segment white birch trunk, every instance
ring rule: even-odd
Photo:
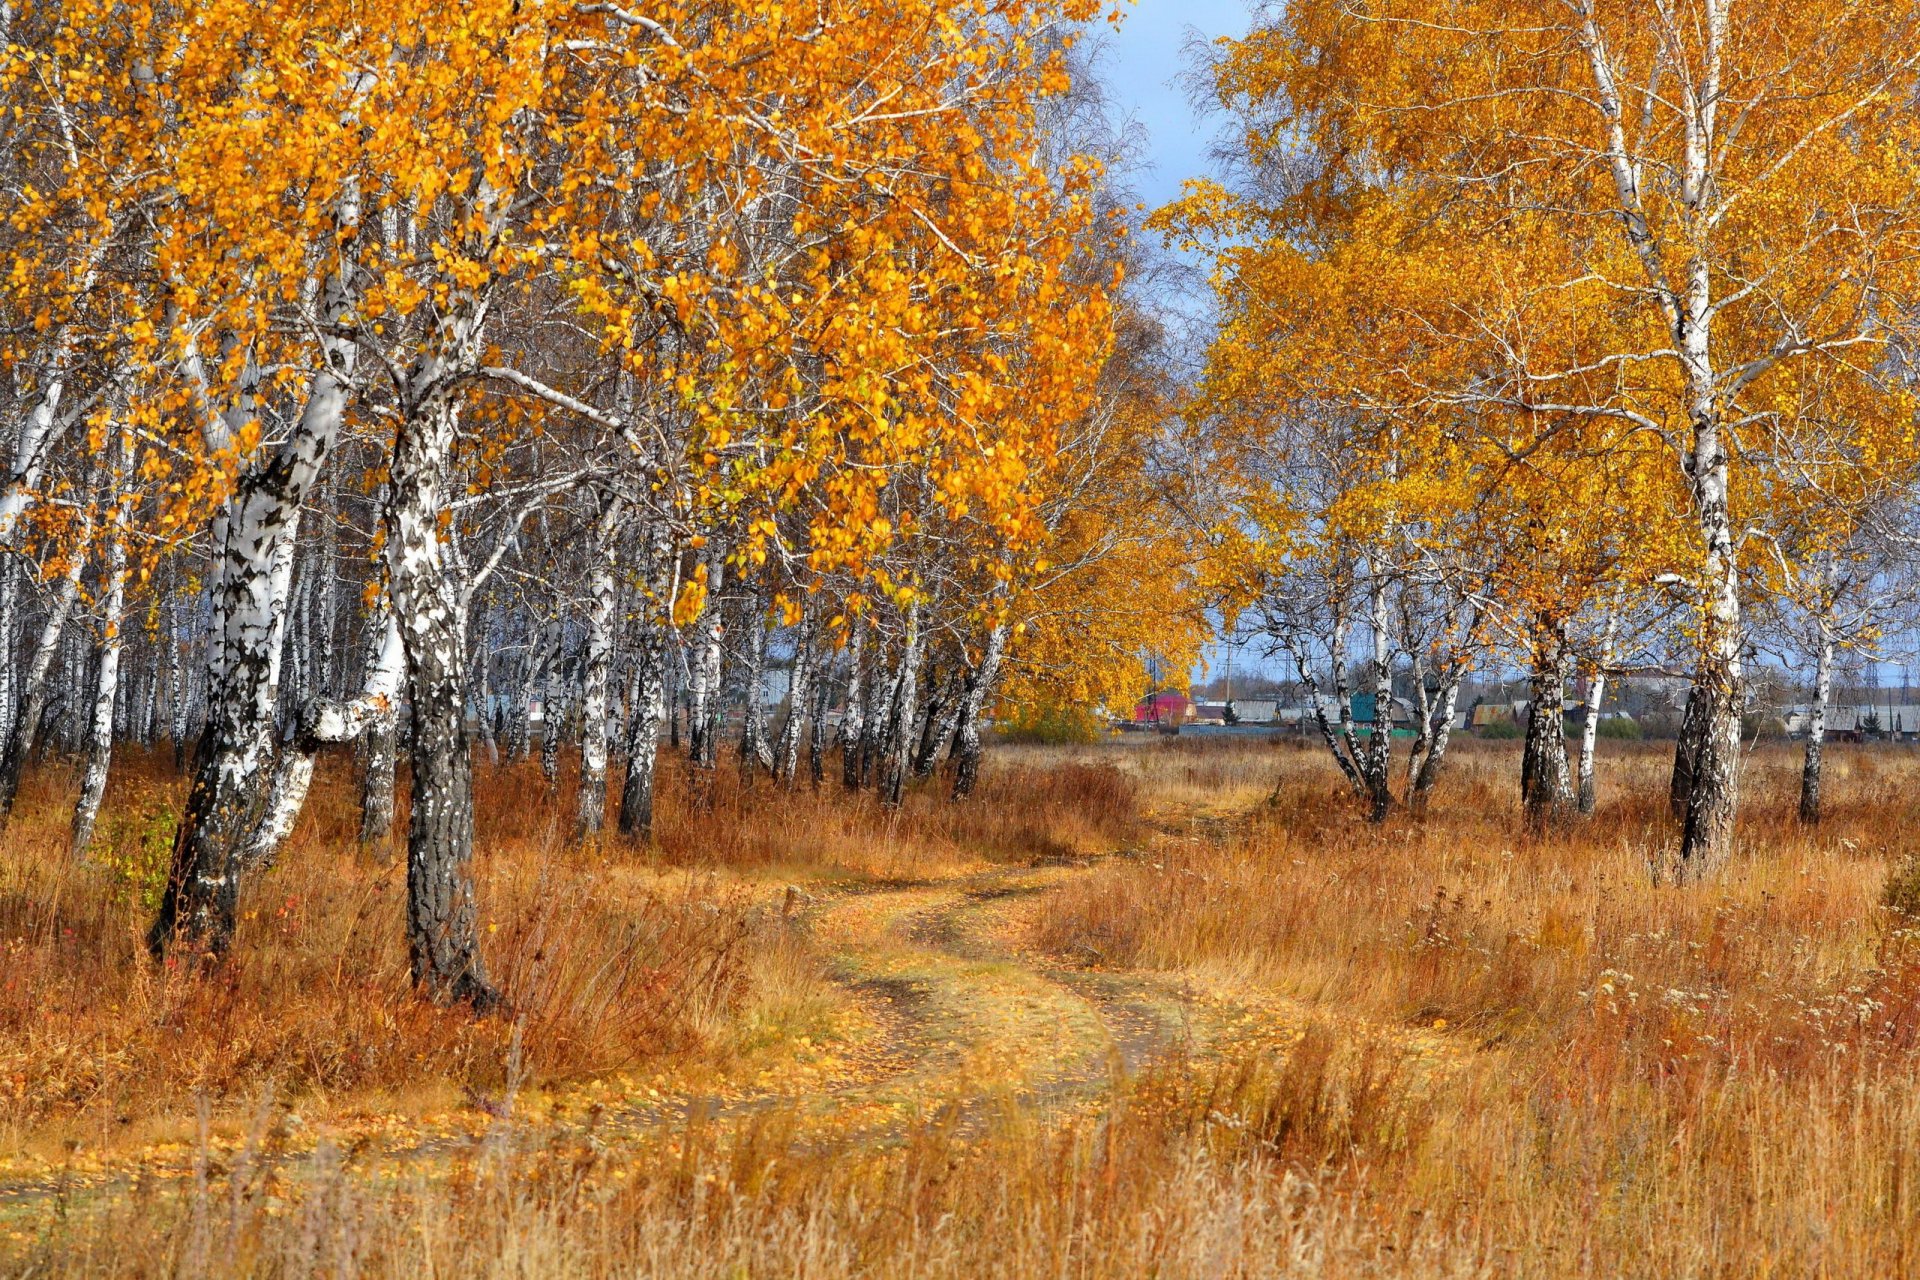
[[[922,607],[916,598],[908,606],[905,617],[905,632],[900,670],[889,716],[884,767],[880,781],[881,802],[886,808],[897,809],[902,803],[906,781],[910,772],[919,675],[925,644],[920,622]]]
[[[178,937],[216,957],[228,948],[236,922],[240,857],[269,790],[281,636],[300,511],[338,437],[345,416],[358,350],[352,340],[330,334],[321,339],[322,362],[287,441],[250,465],[215,521],[214,630],[208,653],[208,718],[196,756],[195,777],[177,834],[168,884],[148,944],[157,954]],[[345,319],[355,303],[354,281],[344,264],[327,283],[322,311],[329,324]],[[357,231],[360,213],[357,190],[347,188],[334,217],[343,246]]]
[[[652,838],[660,730],[665,711],[665,680],[673,605],[678,589],[679,552],[664,521],[652,522],[647,543],[647,598],[641,602],[641,629],[634,660],[634,676],[627,727],[626,760],[619,815],[619,831],[626,837],[642,841]]]
[[[467,728],[466,601],[456,583],[441,526],[459,415],[459,377],[475,368],[484,302],[471,299],[453,308],[408,376],[390,469],[385,564],[405,654],[412,722],[412,803],[408,839],[408,938],[413,981],[438,1002],[466,1002],[483,1011],[498,1003],[479,954],[476,898],[471,872],[473,833],[471,754]]]
[[[864,737],[865,697],[867,678],[867,665],[863,660],[868,626],[859,618],[849,615],[849,624],[854,630],[849,648],[847,692],[838,734],[842,758],[843,786],[849,790],[857,790],[861,784],[860,767],[861,745]]]
[[[1587,696],[1579,753],[1578,776],[1578,810],[1583,815],[1592,815],[1597,803],[1597,788],[1595,770],[1598,730],[1608,679],[1608,670],[1612,663],[1618,620],[1618,612],[1610,612],[1603,632],[1598,659],[1594,665]]]
[[[317,696],[305,705],[293,740],[281,751],[265,806],[239,859],[242,870],[272,865],[286,839],[290,837],[304,807],[319,750],[326,744],[344,743],[372,729],[391,733],[404,666],[404,653],[397,621],[384,603],[374,623],[381,638],[364,677],[363,689],[352,701],[342,704]]]
[[[790,787],[796,782],[804,727],[809,718],[815,674],[815,648],[818,619],[817,602],[810,597],[804,605],[795,640],[794,656],[788,690],[788,710],[780,732],[774,772],[777,780]]]
[[[1363,768],[1369,799],[1369,820],[1377,823],[1384,821],[1391,810],[1392,652],[1385,580],[1375,564],[1369,571],[1369,619],[1373,652],[1370,664],[1371,683],[1374,696],[1374,715]]]
[[[19,686],[19,705],[8,737],[0,747],[0,830],[10,821],[27,755],[31,752],[44,713],[53,666],[72,609],[78,597],[85,556],[77,552],[71,558],[68,569],[54,593],[41,632]]]
[[[618,497],[608,497],[598,522],[589,578],[590,598],[585,657],[581,678],[581,765],[577,802],[576,833],[579,838],[590,838],[601,831],[605,819],[609,741],[609,689],[614,647],[617,548],[616,535],[624,505]]]
[[[124,643],[122,627],[127,573],[126,528],[129,502],[118,500],[107,550],[107,587],[102,606],[104,632],[99,659],[86,767],[75,809],[70,835],[70,853],[77,858],[84,855],[90,843],[104,794],[112,759],[115,702]],[[131,453],[122,443],[122,458]]]
[[[1822,772],[1827,713],[1831,692],[1835,645],[1823,619],[1817,645],[1814,698],[1810,709],[1802,772],[1801,791],[1798,813],[1800,821],[1809,825],[1818,823],[1822,816]]]
[[[742,778],[749,781],[757,767],[772,771],[775,763],[767,726],[765,703],[765,664],[766,622],[762,597],[756,588],[745,593],[740,604],[741,625],[744,629],[741,684],[742,710],[742,731],[739,747]]]
[[[990,629],[979,660],[968,675],[954,732],[953,754],[957,761],[952,796],[957,800],[969,797],[977,785],[983,750],[981,723],[997,685],[1010,629],[1005,622],[998,622]]]
[[[718,732],[721,710],[721,680],[724,650],[724,612],[720,593],[724,587],[725,560],[718,537],[709,540],[706,566],[708,571],[707,592],[702,612],[693,625],[695,643],[690,676],[689,742],[693,764],[698,770],[713,770],[718,760]]]

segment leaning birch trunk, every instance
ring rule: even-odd
[[[1595,766],[1598,730],[1613,653],[1618,617],[1617,613],[1610,613],[1602,637],[1600,650],[1589,685],[1579,749],[1578,780],[1578,813],[1588,817],[1594,812],[1597,802]]]
[[[924,640],[920,626],[920,605],[917,599],[908,604],[905,620],[906,631],[900,670],[890,712],[883,774],[880,779],[881,802],[886,808],[895,809],[902,803],[905,785],[911,766],[919,669],[924,653]]]
[[[306,485],[330,443],[338,418],[319,436],[302,435],[245,475],[227,508],[217,582],[216,628],[208,646],[208,718],[195,755],[194,779],[177,833],[166,891],[149,940],[156,953],[176,937],[216,955],[224,952],[232,938],[237,908],[239,858],[271,782],[272,740],[278,700],[280,644],[291,564],[291,549]],[[345,385],[338,387],[339,409],[344,407]]]
[[[608,497],[602,510],[593,550],[589,586],[590,600],[584,664],[581,676],[581,765],[576,808],[576,838],[588,839],[598,834],[604,826],[608,753],[609,688],[614,648],[617,546],[614,536],[623,507],[619,497]],[[550,738],[555,731],[550,723],[546,728]]]
[[[1801,781],[1801,790],[1798,814],[1800,821],[1810,825],[1819,823],[1822,816],[1821,784],[1827,713],[1831,692],[1834,646],[1832,639],[1823,626],[1820,634],[1817,655],[1814,697],[1810,710]]]
[[[19,685],[19,701],[9,735],[0,748],[0,830],[10,821],[26,759],[37,737],[48,698],[51,673],[70,613],[77,599],[85,557],[75,553],[53,597],[37,643]]]
[[[112,755],[115,699],[123,648],[122,618],[127,574],[127,554],[125,533],[129,505],[123,500],[116,502],[115,525],[107,547],[107,589],[103,605],[103,637],[98,666],[87,763],[75,809],[70,836],[70,851],[75,858],[83,856],[90,844],[106,786]],[[122,444],[123,459],[131,452]]]
[[[818,614],[814,601],[808,600],[803,608],[796,636],[793,664],[788,689],[788,708],[779,736],[774,769],[776,780],[790,788],[796,783],[804,725],[808,722],[813,692],[815,638],[818,625]]]
[[[396,700],[405,664],[399,627],[390,610],[383,609],[374,622],[381,640],[365,674],[362,692],[349,703],[340,704],[315,696],[304,707],[292,741],[281,751],[267,802],[239,859],[242,871],[272,865],[299,818],[310,786],[317,755],[322,745],[346,742],[378,726],[390,733],[397,710]]]
[[[412,721],[412,800],[408,839],[408,938],[413,980],[438,1002],[468,1002],[482,1012],[498,1002],[479,955],[476,897],[471,872],[473,829],[471,753],[467,727],[466,604],[455,584],[440,526],[459,413],[456,370],[471,364],[476,334],[466,306],[447,319],[407,379],[399,428],[391,461],[384,555],[394,611],[400,620]]]
[[[654,827],[660,729],[667,710],[665,679],[674,600],[678,593],[677,570],[680,556],[666,525],[656,520],[648,538],[648,598],[642,604],[642,629],[634,657],[634,684],[627,725],[626,758],[618,825],[622,836],[642,841],[651,839]]]
[[[1415,780],[1424,763],[1432,741],[1434,709],[1432,703],[1431,691],[1427,688],[1424,658],[1416,646],[1410,653],[1410,680],[1413,694],[1415,729],[1406,767],[1405,801],[1411,807],[1416,807],[1421,798],[1416,792]]]
[[[1343,664],[1348,633],[1343,610],[1336,610],[1329,639],[1331,697],[1336,703],[1338,726],[1327,716],[1318,681],[1312,672],[1308,646],[1289,640],[1284,645],[1291,652],[1300,682],[1312,706],[1312,718],[1324,743],[1356,796],[1365,797],[1368,791],[1352,720],[1350,693]]]
[[[839,729],[838,740],[842,755],[842,785],[848,790],[857,790],[861,785],[860,770],[861,743],[864,737],[865,697],[868,674],[864,656],[867,628],[859,619],[849,618],[854,631],[849,651],[847,692]]]
[[[937,683],[929,676],[928,687],[935,690],[921,718],[922,725],[912,763],[913,777],[920,778],[930,776],[935,768],[939,752],[949,739],[958,720],[959,699],[963,684],[959,671],[950,671]]]
[[[1465,668],[1457,662],[1448,671],[1433,720],[1428,729],[1430,740],[1413,785],[1413,792],[1416,803],[1423,808],[1430,793],[1437,783],[1450,744],[1453,722],[1457,713],[1458,699]]]
[[[79,415],[60,412],[76,352],[74,325],[70,323],[60,329],[37,362],[41,378],[36,399],[16,428],[10,465],[0,488],[0,546],[12,546],[17,526],[33,502],[45,464],[61,438]],[[99,266],[115,236],[111,226],[91,247],[82,265],[74,295],[76,303],[91,292],[97,280]]]
[[[999,621],[990,630],[980,658],[968,675],[954,732],[953,755],[957,762],[952,793],[955,800],[969,797],[977,785],[983,750],[981,723],[998,680],[1009,632],[1007,624]]]
[[[228,948],[237,918],[239,856],[267,794],[278,683],[279,647],[299,514],[341,429],[358,352],[353,340],[329,334],[321,339],[322,362],[288,440],[249,467],[215,521],[215,630],[208,651],[207,722],[196,751],[194,778],[177,832],[168,879],[159,913],[147,940],[156,955],[177,937],[217,957]],[[354,283],[344,269],[327,281],[321,313],[332,324],[347,318],[355,302]],[[360,222],[357,193],[350,183],[335,213],[335,230],[344,251]],[[246,394],[232,409],[236,421],[251,416]]]

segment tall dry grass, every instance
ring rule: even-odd
[[[988,803],[957,812],[924,794],[892,822],[836,795],[788,799],[722,779],[705,816],[678,791],[658,850],[483,854],[489,906],[516,901],[514,884],[579,877],[597,903],[687,894],[705,920],[746,920],[783,877],[914,877],[1062,848],[1129,851],[1067,876],[1034,911],[1031,942],[1069,962],[1151,970],[1295,1024],[1301,1035],[1220,1043],[1116,1085],[1105,1106],[1060,1120],[1007,1101],[991,1123],[932,1113],[889,1141],[846,1140],[777,1107],[638,1134],[605,1132],[594,1117],[498,1131],[422,1166],[374,1178],[341,1150],[277,1160],[281,1122],[266,1109],[240,1155],[209,1155],[200,1179],[0,1214],[17,1266],[38,1275],[699,1276],[1898,1276],[1920,1268],[1920,945],[1904,917],[1881,906],[1889,873],[1908,853],[1920,757],[1885,747],[1836,751],[1829,822],[1809,831],[1793,822],[1794,757],[1766,748],[1749,760],[1742,851],[1718,885],[1657,888],[1648,868],[1670,836],[1659,747],[1604,743],[1604,803],[1594,819],[1540,836],[1523,832],[1511,745],[1467,744],[1432,814],[1368,827],[1317,753],[1255,742],[1182,741],[1003,755]],[[731,998],[659,1004],[656,1053],[709,1053],[763,984],[803,986],[812,960],[748,929]],[[337,854],[351,814],[323,809],[279,876],[378,877]],[[496,834],[545,847],[536,780],[511,772],[489,786],[523,786]],[[553,1036],[592,1020],[556,995]],[[423,1023],[419,1042],[489,1032]],[[250,942],[285,946],[256,919]],[[77,894],[80,872],[43,873]],[[1256,812],[1228,824],[1226,796]],[[575,940],[586,956],[616,934]]]
[[[1329,1187],[1360,1195],[1399,1164],[1423,1120],[1403,1105],[1392,1051],[1347,1046],[1320,1030],[1287,1058],[1218,1070],[1174,1061],[1132,1086],[1116,1088],[1101,1119],[1048,1127],[1010,1106],[981,1134],[936,1113],[885,1146],[793,1138],[788,1114],[774,1113],[728,1129],[694,1122],[641,1151],[606,1147],[589,1128],[554,1135],[539,1145],[502,1138],[466,1153],[446,1175],[375,1186],[343,1169],[338,1153],[324,1152],[292,1172],[246,1157],[211,1173],[184,1195],[138,1194],[102,1208],[79,1206],[21,1252],[36,1275],[534,1277],[924,1277],[1151,1276],[1196,1280],[1245,1275],[1324,1274],[1386,1258],[1436,1261],[1447,1274],[1478,1274],[1471,1252],[1420,1223],[1393,1224]]]
[[[1481,1267],[1534,1275],[1908,1275],[1920,1240],[1920,940],[1915,921],[1881,905],[1889,870],[1912,853],[1918,756],[1899,748],[1856,747],[1834,753],[1830,819],[1812,830],[1794,822],[1798,757],[1787,748],[1764,749],[1748,762],[1741,851],[1718,884],[1688,890],[1656,886],[1650,870],[1673,835],[1664,802],[1667,754],[1656,746],[1617,746],[1606,763],[1607,798],[1594,818],[1536,838],[1517,821],[1514,752],[1489,746],[1463,752],[1432,816],[1368,827],[1341,794],[1331,767],[1312,754],[1294,757],[1273,801],[1225,842],[1166,841],[1147,858],[1109,864],[1052,898],[1038,928],[1040,942],[1064,955],[1101,954],[1108,964],[1183,972],[1232,991],[1268,991],[1338,1015],[1354,1032],[1441,1043],[1439,1059],[1406,1093],[1427,1123],[1390,1184],[1374,1184],[1364,1201],[1372,1212],[1459,1240]]]
[[[488,961],[510,995],[513,1017],[484,1020],[424,1003],[411,991],[403,939],[404,865],[369,861],[354,850],[355,815],[345,760],[327,761],[309,814],[275,866],[249,883],[231,958],[212,981],[150,960],[144,945],[184,784],[161,759],[132,758],[119,770],[91,857],[75,862],[66,850],[67,775],[55,768],[29,776],[0,866],[0,1154],[144,1141],[179,1129],[200,1098],[237,1106],[264,1090],[391,1106],[410,1096],[424,1104],[500,1089],[517,1032],[527,1074],[557,1078],[616,1069],[645,1056],[697,1048],[743,999],[763,939],[752,893],[710,877],[653,875],[567,846],[557,804],[546,803],[537,772],[504,771],[479,788],[482,927]]]
[[[149,960],[144,947],[186,783],[163,754],[121,750],[93,850],[76,862],[66,848],[73,771],[58,764],[29,772],[0,862],[0,1156],[123,1147],[188,1133],[203,1098],[232,1123],[268,1088],[283,1100],[317,1096],[329,1106],[426,1110],[500,1092],[509,1070],[536,1084],[705,1055],[718,1061],[775,1028],[802,1026],[838,999],[818,961],[779,921],[785,877],[913,877],[1051,850],[1111,849],[1134,822],[1131,788],[1112,768],[1018,766],[989,773],[978,805],[952,806],[927,787],[897,816],[831,787],[791,793],[724,772],[701,792],[674,760],[662,779],[658,841],[642,848],[611,837],[587,848],[572,842],[572,777],[550,789],[532,763],[480,768],[476,788],[476,865],[484,957],[508,996],[509,1015],[483,1020],[421,1002],[410,987],[403,935],[404,865],[370,859],[354,848],[359,819],[349,757],[323,758],[307,811],[274,867],[251,878],[230,959],[213,982]]]

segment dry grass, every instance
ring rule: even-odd
[[[232,959],[216,982],[150,963],[142,942],[182,783],[154,762],[142,760],[120,775],[95,861],[78,865],[66,857],[61,775],[50,770],[33,778],[0,867],[0,931],[7,975],[0,987],[0,1144],[10,1151],[83,1141],[96,1147],[166,1128],[203,1096],[221,1105],[272,1087],[287,1096],[417,1095],[422,1101],[500,1087],[513,1024],[430,1007],[411,994],[401,928],[405,868],[375,865],[352,852],[351,793],[337,765],[316,792],[315,810],[275,868],[250,887]],[[751,895],[707,879],[643,877],[565,849],[549,828],[513,820],[532,805],[518,777],[482,788],[484,925],[490,961],[511,995],[533,1073],[554,1077],[609,1070],[645,1054],[693,1049],[740,1002],[755,940]]]
[[[1908,855],[1920,758],[1886,747],[1834,752],[1830,821],[1810,832],[1792,822],[1795,757],[1766,748],[1749,763],[1743,851],[1717,886],[1656,888],[1647,867],[1668,836],[1661,748],[1607,743],[1601,813],[1547,837],[1522,834],[1512,745],[1467,744],[1432,816],[1367,827],[1318,753],[1260,743],[1185,741],[1003,754],[983,804],[957,810],[922,794],[894,821],[836,795],[785,797],[723,779],[704,813],[670,781],[658,851],[567,851],[535,776],[512,771],[486,785],[485,899],[505,938],[495,948],[523,1004],[547,1019],[526,1041],[542,1072],[593,1072],[638,1055],[678,1061],[726,1052],[767,1008],[832,1001],[812,945],[763,925],[783,877],[846,880],[950,873],[1049,851],[1139,850],[1068,876],[1031,914],[1032,943],[1054,954],[1153,972],[1291,1019],[1301,1033],[1169,1059],[1089,1111],[1049,1117],[1007,1101],[985,1127],[939,1112],[884,1141],[841,1139],[782,1106],[616,1138],[590,1114],[561,1125],[503,1126],[433,1168],[372,1180],[339,1150],[275,1161],[285,1132],[267,1108],[239,1157],[213,1157],[196,1184],[84,1200],[23,1223],[19,1262],[44,1275],[760,1276],[1903,1275],[1920,1261],[1920,943],[1881,902],[1890,869]],[[413,1006],[403,989],[395,903],[351,921],[382,874],[336,852],[351,831],[344,794],[328,798],[260,902],[304,894],[297,919],[252,919],[231,990],[190,990],[131,954],[137,917],[111,904],[111,875],[62,869],[46,847],[7,865],[4,937],[25,939],[5,996],[4,1046],[36,1079],[58,1036],[86,1033],[145,1055],[84,1097],[12,1103],[16,1133],[81,1123],[110,1095],[144,1101],[218,1084],[236,1098],[269,1077],[312,1090],[393,1089],[423,1077],[485,1081],[501,1069],[501,1029]],[[334,1019],[336,1048],[395,1037],[407,1053],[343,1084],[299,1045],[318,1019]],[[608,986],[594,958],[627,954],[643,980]],[[96,992],[133,1014],[113,1033]],[[36,998],[62,1011],[43,1030],[27,1011]],[[724,982],[694,976],[724,955]]]
[[[962,1136],[950,1114],[934,1116],[885,1147],[794,1142],[782,1114],[726,1131],[697,1124],[663,1137],[657,1149],[611,1157],[582,1131],[533,1147],[504,1141],[482,1148],[453,1178],[370,1188],[325,1154],[289,1178],[243,1160],[185,1197],[135,1197],[99,1214],[76,1214],[42,1238],[33,1260],[42,1275],[702,1276],[913,1277],[1157,1276],[1185,1280],[1241,1275],[1312,1274],[1382,1256],[1455,1260],[1448,1241],[1416,1224],[1407,1232],[1326,1191],[1324,1176],[1357,1193],[1400,1162],[1421,1120],[1402,1106],[1392,1052],[1344,1047],[1323,1029],[1286,1060],[1194,1075],[1178,1062],[1113,1095],[1104,1119],[1048,1128],[1009,1108],[984,1135]]]
[[[185,784],[166,757],[122,751],[92,857],[78,864],[66,852],[72,771],[52,766],[29,774],[0,869],[0,1156],[86,1145],[96,1150],[183,1131],[201,1097],[234,1116],[269,1087],[284,1099],[318,1094],[332,1106],[425,1108],[502,1089],[518,1035],[517,1073],[535,1082],[601,1074],[664,1058],[724,1057],[740,1039],[807,1022],[838,996],[778,923],[783,875],[906,876],[1054,849],[1111,849],[1134,820],[1129,787],[1111,768],[1073,767],[994,770],[977,805],[951,806],[929,790],[891,819],[866,797],[784,792],[723,774],[702,806],[676,766],[665,771],[658,845],[641,850],[612,838],[588,850],[571,844],[571,778],[550,792],[532,764],[483,769],[476,788],[477,862],[487,961],[508,995],[513,1017],[481,1020],[421,1003],[410,990],[402,929],[404,866],[377,864],[354,851],[359,816],[347,757],[324,760],[309,809],[275,867],[250,883],[232,959],[214,983],[148,961],[143,944]]]
[[[1811,832],[1792,820],[1797,758],[1782,747],[1750,761],[1742,854],[1713,888],[1656,888],[1648,864],[1669,838],[1662,749],[1619,748],[1606,776],[1612,797],[1593,819],[1544,838],[1526,838],[1516,820],[1512,750],[1465,751],[1434,817],[1368,828],[1340,798],[1330,765],[1302,755],[1271,806],[1224,843],[1168,842],[1148,860],[1110,865],[1052,898],[1040,928],[1042,942],[1064,953],[1094,948],[1117,965],[1170,969],[1236,989],[1266,989],[1389,1031],[1442,1030],[1454,1051],[1420,1096],[1431,1123],[1399,1180],[1367,1198],[1373,1211],[1472,1240],[1479,1264],[1531,1274],[1905,1274],[1919,1240],[1920,944],[1880,902],[1890,864],[1910,853],[1918,759],[1896,748],[1836,752],[1830,820]]]
[[[716,774],[704,796],[695,795],[679,759],[665,754],[656,837],[658,857],[675,866],[721,866],[765,875],[824,871],[877,879],[908,878],[955,871],[1043,853],[1105,853],[1133,837],[1137,819],[1136,781],[1096,754],[1007,747],[983,777],[972,803],[949,804],[943,778],[911,791],[899,815],[886,814],[870,791],[849,796],[838,782],[837,766],[822,789],[785,792],[763,777],[744,785],[730,769]]]

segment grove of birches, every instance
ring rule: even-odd
[[[1099,34],[1126,14],[1089,0],[5,0],[0,29],[0,823],[36,758],[79,759],[71,856],[88,859],[116,744],[166,745],[189,780],[149,944],[157,959],[219,965],[248,899],[300,817],[321,754],[352,758],[366,858],[406,857],[405,935],[423,997],[493,1007],[473,872],[475,763],[537,757],[583,842],[617,860],[647,847],[665,753],[684,752],[689,806],[722,767],[763,788],[872,789],[877,805],[968,803],[986,743],[1005,726],[1127,707],[1153,683],[1181,682],[1226,629],[1296,680],[1359,808],[1374,819],[1446,805],[1448,737],[1469,678],[1523,671],[1532,702],[1517,768],[1526,822],[1575,823],[1594,806],[1596,714],[1568,741],[1560,708],[1634,676],[1690,679],[1671,777],[1677,836],[1648,874],[1678,886],[1735,874],[1739,780],[1760,675],[1785,676],[1813,706],[1800,817],[1818,821],[1823,706],[1839,667],[1880,660],[1906,628],[1919,542],[1915,381],[1920,309],[1920,3],[1888,0],[1733,6],[1729,0],[1291,0],[1195,58],[1220,134],[1218,174],[1150,212],[1128,195],[1129,134],[1097,90]],[[1353,692],[1414,700],[1411,743],[1352,721]],[[1211,275],[1204,325],[1169,302],[1192,263]]]

